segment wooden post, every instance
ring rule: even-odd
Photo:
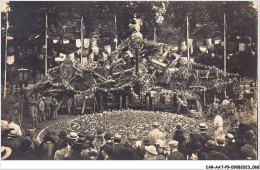
[[[83,27],[83,17],[82,15],[81,24],[81,64],[83,64],[83,46],[84,44],[83,33],[84,35],[83,30],[84,32]]]
[[[151,97],[151,101],[152,105],[151,108],[152,106],[151,110],[154,111],[155,109],[154,108],[155,102],[154,97]]]
[[[174,113],[174,100],[172,96],[171,99],[171,113]]]
[[[48,71],[47,60],[48,60],[47,57],[47,35],[48,37],[47,32],[48,28],[48,24],[47,20],[48,22],[47,17],[47,12],[46,14],[46,21],[45,36],[45,77],[48,73],[47,69]]]
[[[126,95],[126,109],[130,108],[129,107],[129,97],[130,96]]]
[[[225,12],[224,15],[224,74],[226,77],[226,21]],[[225,92],[224,90],[225,97],[226,99],[226,84],[225,86]]]
[[[123,97],[124,96],[120,95],[120,110],[124,109],[123,108]]]
[[[149,96],[146,96],[146,110],[149,110],[150,105],[149,107],[150,102],[149,98],[150,100]]]
[[[203,95],[204,107],[206,104],[206,97],[205,90],[202,91],[204,92]]]
[[[103,94],[101,94],[100,99],[100,111],[103,112],[104,111],[103,100]]]
[[[188,13],[187,15],[187,60],[190,61],[189,47],[189,26]]]
[[[7,81],[6,83],[7,79],[7,43],[8,29],[8,10],[6,13],[6,32],[5,47],[5,69],[4,76],[5,74],[4,79],[4,98],[6,98],[6,94],[7,86],[6,88]]]

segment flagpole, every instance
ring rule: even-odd
[[[226,17],[224,12],[224,73],[226,76]],[[225,87],[225,99],[226,97],[226,85]]]
[[[189,27],[188,14],[187,15],[187,58],[189,62],[190,60],[189,47]]]
[[[48,70],[47,61],[47,31],[48,27],[47,16],[47,12],[46,14],[46,22],[45,35],[45,76],[47,76],[47,68]]]
[[[84,44],[83,39],[83,17],[82,15],[81,24],[81,64],[83,64],[83,42]]]
[[[117,33],[117,25],[116,14],[115,16],[115,30],[116,38],[115,36],[116,42],[115,41],[116,44],[116,50],[118,46]]]
[[[6,83],[7,79],[7,42],[8,28],[8,11],[6,11],[6,33],[5,48],[5,71],[4,76],[5,74],[4,79],[4,98],[6,98],[6,89],[7,91],[6,87],[7,81]]]
[[[157,38],[156,35],[156,26],[154,26],[154,41],[155,43]]]

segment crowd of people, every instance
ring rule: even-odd
[[[30,113],[32,120],[32,126],[36,128],[38,128],[38,122],[42,122],[50,120],[56,120],[57,118],[58,112],[60,105],[56,98],[51,96],[47,96],[45,97],[40,95],[36,97],[34,94],[32,97],[30,97],[28,102],[29,106]]]
[[[45,131],[42,141],[38,141],[35,135],[35,128],[30,128],[26,130],[25,134],[21,134],[20,127],[12,121],[8,124],[8,122],[2,120],[2,133],[1,159],[16,160],[253,160],[257,159],[257,143],[256,133],[250,125],[240,124],[239,128],[235,130],[230,130],[227,134],[213,138],[207,131],[207,126],[204,122],[199,124],[197,131],[189,132],[189,139],[184,136],[185,131],[181,123],[176,123],[176,129],[171,139],[166,138],[164,133],[159,130],[160,123],[156,122],[151,123],[152,130],[140,140],[135,134],[131,133],[125,138],[119,133],[113,134],[109,132],[105,132],[100,128],[96,130],[96,134],[87,134],[83,132],[76,133],[75,131],[68,132],[62,129],[59,134],[50,129]]]

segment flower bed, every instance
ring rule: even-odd
[[[45,129],[52,129],[56,131],[58,136],[59,132],[63,129],[67,130],[68,132],[73,131],[79,132],[83,132],[86,134],[96,134],[96,129],[100,128],[105,132],[118,133],[122,135],[124,141],[129,133],[133,133],[138,136],[138,140],[143,140],[151,130],[151,125],[153,121],[157,121],[159,124],[159,130],[165,134],[167,139],[172,139],[174,133],[176,128],[175,127],[177,123],[182,123],[187,139],[192,131],[198,131],[198,127],[199,123],[203,122],[204,120],[195,119],[178,114],[174,114],[165,112],[158,112],[135,110],[119,110],[115,111],[104,111],[103,113],[99,113],[91,114],[80,116],[73,120],[74,121],[66,122],[66,121],[55,124]],[[212,120],[206,122],[208,128],[208,133],[213,136],[214,132],[214,126]],[[40,137],[43,138],[43,132]]]

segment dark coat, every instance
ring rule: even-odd
[[[228,160],[229,158],[224,154],[220,152],[214,151],[216,150],[212,150],[207,153],[208,155],[208,160]]]
[[[71,155],[70,155],[69,159],[72,160],[82,160],[81,152],[82,150],[82,144],[77,144],[75,143],[72,147]]]
[[[26,152],[19,151],[18,153],[17,151],[16,160],[36,160],[37,159],[36,154],[33,153],[28,151]]]
[[[101,150],[102,151],[103,150],[103,146],[106,145],[106,144],[111,146],[112,147],[113,147],[113,143],[111,142],[107,142],[102,146],[100,148],[99,155],[97,159],[98,160],[104,160],[104,156],[103,158]]]
[[[4,140],[4,142],[0,145],[11,148],[13,157],[15,158],[16,157],[16,153],[18,152],[21,142],[20,142],[19,138],[9,138],[11,139]]]
[[[126,160],[140,160],[140,158],[136,149],[132,147],[128,142],[126,145],[125,143],[125,148],[126,150],[124,156],[125,159],[126,157]]]
[[[40,144],[38,154],[37,152],[38,159],[43,160],[50,160],[54,159],[54,154],[53,150],[54,146],[54,141],[45,141]]]
[[[178,151],[174,151],[176,152],[172,152],[169,156],[168,154],[168,160],[185,160],[185,159],[184,155],[180,152]]]
[[[122,156],[125,154],[126,150],[124,146],[122,144],[118,143],[114,143],[112,151],[112,155],[113,153],[112,158],[114,160],[124,160],[126,159]]]
[[[217,146],[215,150],[218,152],[220,152],[226,155],[227,156],[229,156],[229,152],[224,148],[226,147],[221,146]]]

